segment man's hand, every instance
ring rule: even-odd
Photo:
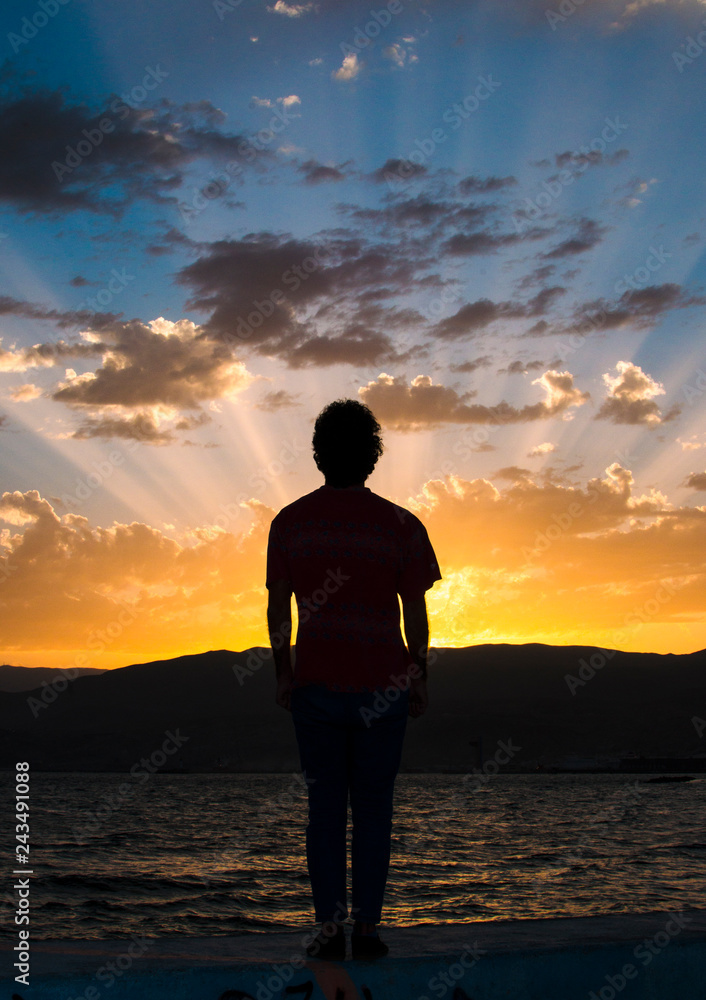
[[[422,678],[418,678],[411,681],[408,708],[408,714],[414,718],[421,716],[429,706],[426,680]]]
[[[276,704],[291,712],[290,699],[293,680],[293,674],[287,674],[277,679],[276,699]]]

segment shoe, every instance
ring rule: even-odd
[[[389,947],[383,943],[377,934],[373,935],[367,935],[354,933],[351,935],[352,955],[353,959],[374,959],[386,956],[389,951]]]
[[[306,952],[310,957],[336,961],[344,961],[346,952],[346,939],[344,927],[340,925],[333,925],[337,928],[334,933],[330,933],[332,922],[327,922],[322,923],[322,929],[313,942],[306,947]]]

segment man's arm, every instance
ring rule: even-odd
[[[413,600],[402,600],[404,626],[408,649],[413,660],[421,672],[412,682],[410,694],[409,709],[409,714],[414,717],[422,715],[428,706],[428,697],[426,689],[429,631],[425,595]]]
[[[277,684],[276,703],[290,711],[290,695],[293,676],[290,641],[292,629],[291,604],[292,588],[288,581],[278,580],[268,588],[267,623],[276,671]]]

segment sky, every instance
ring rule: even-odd
[[[313,421],[337,397],[368,403],[383,427],[384,454],[366,485],[416,513],[428,529],[444,577],[427,594],[432,646],[539,642],[682,654],[706,647],[706,393],[703,141],[706,64],[706,4],[698,0],[541,0],[393,0],[386,4],[317,0],[303,2],[38,0],[6,3],[0,15],[0,405],[0,592],[4,662],[28,666],[111,667],[213,649],[266,645],[265,552],[270,521],[281,507],[323,484],[310,452]]]

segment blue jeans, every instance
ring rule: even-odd
[[[390,856],[394,784],[399,768],[408,713],[409,690],[399,690],[399,696],[392,700],[381,692],[332,692],[317,683],[293,690],[290,703],[303,772],[308,784],[309,820],[306,832],[307,865],[311,882],[316,921],[344,920],[347,915],[346,874],[346,840],[348,796],[349,790],[353,825],[351,860],[352,870],[352,914],[357,921],[375,923],[380,921]]]

